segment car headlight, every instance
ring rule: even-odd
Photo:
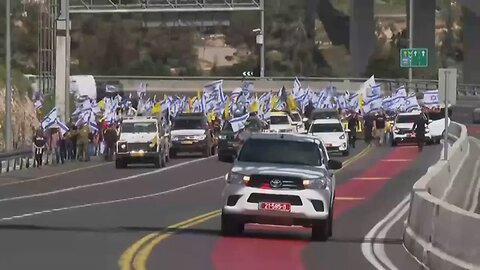
[[[127,143],[125,142],[119,142],[117,145],[118,152],[122,152],[121,151],[123,152],[127,150]]]
[[[400,130],[397,128],[395,128],[394,131],[394,133],[398,133]]]
[[[245,184],[246,185],[250,180],[250,176],[240,174],[238,173],[230,172],[225,175],[225,179],[227,183],[232,184],[236,184],[241,185]]]
[[[226,140],[227,138],[227,136],[225,135],[219,135],[219,139],[222,140]]]
[[[328,180],[325,178],[317,178],[313,179],[307,179],[303,180],[303,184],[305,188],[312,189],[326,189],[328,184]]]
[[[206,137],[206,135],[198,135],[191,137],[195,140],[204,140]]]
[[[178,137],[176,136],[172,136],[171,139],[173,141],[178,141]]]
[[[338,138],[342,140],[345,139],[345,134],[343,134]]]

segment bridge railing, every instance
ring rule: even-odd
[[[253,81],[261,92],[271,86],[274,90],[276,85],[285,85],[287,88],[291,86],[295,77],[266,77],[262,78],[258,77],[226,77],[218,76],[214,77],[182,76],[116,76],[94,75],[96,81],[117,81],[123,84],[126,91],[135,91],[140,82],[146,82],[157,86],[166,92],[177,90],[188,92],[187,91],[200,88],[205,84],[211,81],[222,79],[227,86],[238,87],[243,80]],[[356,90],[369,78],[344,78],[322,77],[297,77],[305,85],[320,87],[325,87],[330,85],[339,87],[342,90]],[[419,92],[426,90],[438,89],[438,81],[434,80],[414,80],[410,82],[406,79],[375,78],[376,82],[381,83],[383,92],[389,93],[398,88],[399,86],[404,85],[409,89],[414,89]],[[457,90],[459,96],[480,96],[480,85],[458,83]]]
[[[404,244],[408,251],[429,269],[480,269],[480,236],[477,232],[480,227],[480,215],[473,212],[478,204],[479,172],[480,141],[467,136],[466,126],[456,123],[452,123],[449,128],[449,136],[455,141],[451,148],[448,161],[441,160],[429,168],[426,174],[416,182],[411,193],[410,208],[403,239]]]

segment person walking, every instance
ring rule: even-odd
[[[427,123],[427,119],[425,118],[424,114],[421,114],[415,121],[412,129],[415,133],[418,150],[420,153],[423,149],[423,147],[425,143],[425,132]]]
[[[355,111],[353,111],[348,117],[348,128],[350,131],[348,135],[349,137],[349,143],[352,148],[355,148],[356,143],[356,139],[358,122],[358,117]]]
[[[375,136],[379,141],[378,143],[381,147],[384,143],[385,135],[386,119],[384,114],[382,113],[384,112],[380,112],[376,117],[374,123],[375,132]]]
[[[365,143],[370,144],[373,137],[372,134],[374,125],[372,116],[369,114],[365,114],[364,117],[364,137]]]
[[[103,136],[104,137],[105,147],[104,156],[106,161],[110,161],[113,159],[113,155],[115,152],[115,145],[118,139],[118,137],[117,132],[114,126],[115,125],[111,125],[106,129],[105,130]]]
[[[41,167],[43,164],[43,155],[47,140],[46,139],[43,134],[42,130],[37,130],[36,135],[35,135],[33,140],[34,160],[33,167]]]
[[[51,128],[50,131],[50,149],[53,154],[54,152],[55,158],[56,165],[60,163],[60,146],[59,148],[60,133],[58,129],[56,128]],[[52,163],[53,165],[53,160]]]
[[[88,144],[89,146],[89,129],[87,124],[83,124],[78,133],[77,141],[78,147],[78,152],[79,158],[78,156],[79,161],[89,161]]]

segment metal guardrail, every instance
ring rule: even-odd
[[[10,152],[6,152],[0,153],[0,173],[5,173],[13,171],[22,170],[26,168],[29,168],[33,166],[33,151],[30,149],[26,149],[22,150],[18,150]],[[53,163],[54,154],[48,151],[46,151],[43,156],[43,164],[46,165]]]
[[[118,81],[122,82],[135,81],[159,81],[172,82],[176,81],[180,82],[211,81],[222,79],[226,82],[232,82],[246,80],[265,83],[266,82],[293,82],[295,77],[266,77],[262,78],[258,77],[245,77],[237,76],[233,77],[211,76],[206,77],[196,76],[132,76],[128,75],[120,76],[98,75],[94,75],[94,78],[98,81]],[[416,79],[411,82],[406,79],[380,78],[376,78],[375,81],[382,84],[384,92],[390,92],[403,85],[410,89],[415,89],[419,92],[426,90],[438,89],[438,80],[430,80]],[[328,84],[360,84],[366,81],[369,78],[344,78],[322,77],[297,77],[301,82],[320,82]],[[480,85],[459,83],[457,86],[458,96],[480,96]],[[341,89],[344,90],[355,90],[353,89]]]

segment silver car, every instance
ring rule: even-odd
[[[335,193],[335,177],[331,171],[342,168],[342,163],[329,158],[324,146],[318,138],[306,135],[281,133],[279,134],[253,134],[242,146],[230,172],[225,176],[226,186],[223,193],[224,199],[224,205],[222,210],[221,229],[223,235],[238,235],[242,233],[246,223],[272,224],[289,226],[298,225],[312,228],[312,240],[326,241],[332,234],[333,209]]]

